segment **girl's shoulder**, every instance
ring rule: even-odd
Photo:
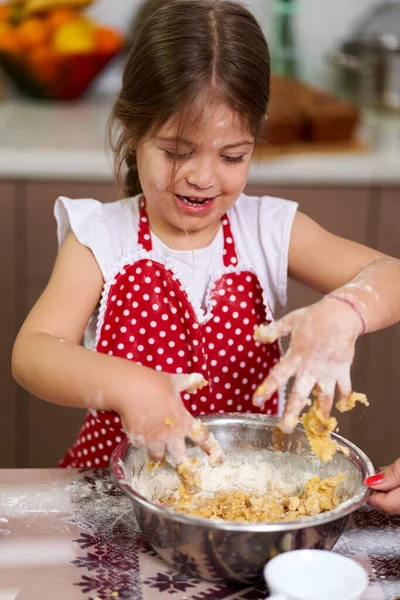
[[[234,227],[239,227],[243,232],[247,231],[252,237],[262,230],[262,238],[264,238],[269,230],[276,230],[285,225],[286,221],[292,221],[299,205],[291,200],[266,195],[262,196],[251,196],[242,193],[236,202],[228,212],[229,217]]]
[[[105,279],[109,278],[111,267],[124,257],[133,253],[137,248],[137,229],[139,221],[140,203],[140,195],[134,197],[106,203],[90,198],[73,199],[62,196],[57,199],[54,208],[54,214],[56,219],[58,243],[60,247],[68,233],[72,231],[80,243],[91,249],[99,265]]]
[[[266,195],[259,196],[249,195],[242,193],[234,205],[231,210],[233,213],[242,214],[250,218],[257,218],[266,214],[271,213],[276,214],[280,213],[284,214],[289,211],[293,210],[297,207],[297,203],[287,199]]]
[[[116,224],[119,228],[121,224],[121,219],[125,219],[128,212],[134,223],[138,220],[140,195],[134,197],[108,202],[101,202],[92,198],[81,198],[73,199],[65,196],[61,196],[55,201],[54,212],[57,220],[64,215],[69,217],[77,227],[87,226],[89,221],[95,219],[94,224],[100,224],[103,220],[107,220],[110,228]]]

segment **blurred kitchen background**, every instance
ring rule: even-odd
[[[143,8],[143,0],[19,0],[0,2],[0,256],[2,261],[0,327],[0,375],[1,397],[0,422],[0,467],[54,467],[74,437],[82,419],[81,411],[53,406],[28,395],[13,382],[10,373],[10,357],[13,341],[22,321],[46,285],[56,254],[56,232],[52,206],[57,196],[92,197],[106,202],[121,197],[113,177],[112,158],[106,143],[106,124],[112,101],[118,89],[126,50],[132,41],[136,18]],[[247,3],[259,19],[270,44],[273,75],[269,121],[252,167],[247,193],[274,195],[298,201],[301,209],[331,231],[400,258],[400,0],[252,0]],[[340,432],[361,447],[379,467],[400,456],[398,427],[400,422],[400,325],[364,338],[359,343],[353,373],[354,388],[369,395],[370,409],[359,408],[339,418]],[[319,296],[294,283],[289,288],[289,310],[312,302]]]

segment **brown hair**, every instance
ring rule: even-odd
[[[111,127],[118,126],[118,136],[113,147],[116,154],[116,171],[119,180],[122,171],[126,171],[125,195],[132,196],[142,192],[137,168],[135,148],[142,139],[155,135],[171,117],[179,115],[180,133],[182,124],[198,122],[199,101],[221,100],[234,110],[245,127],[257,140],[265,116],[269,99],[270,67],[268,47],[260,27],[253,15],[242,5],[232,0],[161,0],[162,6],[146,17],[145,21],[136,26],[137,34],[126,62],[121,90],[114,105],[111,117]]]
[[[171,0],[145,0],[140,6],[137,11],[134,19],[131,26],[130,30],[132,43],[135,43],[139,35],[141,29],[149,18],[158,10],[171,3]]]

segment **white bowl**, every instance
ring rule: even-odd
[[[334,552],[323,550],[307,549],[305,550],[296,550],[284,553],[274,558],[267,563],[264,569],[264,576],[272,596],[267,600],[360,600],[362,593],[368,588],[368,577],[364,569],[355,561]]]

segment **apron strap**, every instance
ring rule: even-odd
[[[150,229],[149,222],[145,205],[146,203],[144,195],[141,201],[140,217],[138,235],[138,244],[142,246],[144,250],[150,252],[152,249],[152,245]]]
[[[233,266],[237,266],[238,261],[237,256],[234,240],[232,233],[230,223],[226,213],[222,218],[222,223],[224,239],[223,261],[225,267]]]
[[[222,219],[222,223],[224,240],[223,261],[225,267],[236,266],[238,262],[234,241],[228,217],[225,213]],[[141,201],[140,217],[138,235],[138,244],[142,246],[145,251],[151,251],[152,249],[151,233],[146,208],[146,201],[144,196]]]

